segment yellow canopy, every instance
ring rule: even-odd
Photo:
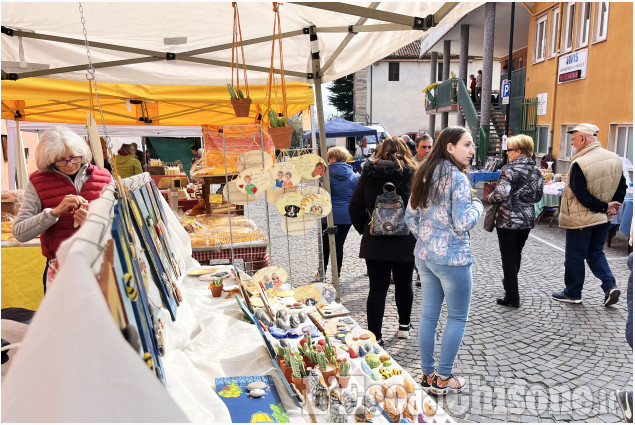
[[[265,126],[268,122],[265,115],[267,107],[266,85],[249,85],[249,96],[252,100],[249,118],[236,118],[230,102],[230,97],[227,86],[182,85],[150,85],[103,83],[97,83],[106,125],[161,125],[168,126],[235,125],[258,123],[257,118],[262,113]],[[29,78],[15,81],[1,80],[2,118],[12,120],[64,123],[84,123],[91,104],[90,87],[88,82],[43,78]],[[314,101],[312,85],[305,83],[286,83],[287,112],[290,116],[308,108]],[[270,97],[275,110],[281,111],[282,93],[279,88]],[[96,122],[101,125],[95,93],[92,93]]]

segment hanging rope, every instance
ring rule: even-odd
[[[233,36],[232,43],[232,85],[234,85],[234,65],[236,69],[236,92],[240,94],[240,79],[237,47],[238,41],[240,44],[242,59],[242,67],[243,69],[246,97],[249,98],[249,89],[248,85],[244,49],[238,7],[236,2],[231,2],[234,10]]]
[[[283,106],[282,113],[284,120],[284,126],[287,127],[286,119],[288,118],[287,113],[286,88],[285,84],[283,56],[280,18],[279,9],[280,4],[273,1],[274,21],[272,43],[272,50],[270,68],[268,83],[268,92],[267,105],[268,109],[271,109],[271,93],[277,85],[275,78],[274,59],[275,55],[276,35],[278,39],[280,63],[280,78],[283,101]],[[277,96],[277,89],[276,91],[276,98]]]
[[[95,69],[92,63],[92,59],[88,40],[85,20],[84,16],[82,3],[80,1],[79,6],[83,31],[88,61],[88,72],[90,76],[87,75],[87,79],[94,84],[95,93],[98,105],[102,125],[107,148],[110,154],[111,148],[110,138],[108,135],[99,94],[97,83],[95,76]],[[91,114],[93,111],[93,107],[94,109],[91,90]]]

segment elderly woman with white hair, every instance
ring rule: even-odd
[[[45,292],[50,285],[58,268],[56,257],[57,250],[61,243],[74,234],[87,216],[89,203],[100,196],[102,188],[113,180],[110,173],[91,164],[92,155],[87,142],[69,128],[58,126],[44,132],[36,150],[35,156],[38,170],[31,174],[24,192],[24,198],[13,227],[13,234],[18,241],[26,242],[40,235],[42,253],[48,259],[43,278]]]

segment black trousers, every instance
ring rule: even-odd
[[[47,273],[48,272],[49,264],[49,260],[47,259],[43,274],[43,286],[44,294],[46,294]]]
[[[343,259],[344,244],[348,233],[351,227],[351,224],[336,224],[337,232],[335,235],[336,253],[338,276],[340,277]],[[326,232],[326,225],[324,225],[324,230],[322,236],[322,242],[324,265],[324,271],[327,268],[330,257],[330,249],[328,235]]]
[[[413,301],[412,277],[414,268],[414,262],[400,262],[388,261],[366,260],[367,269],[370,283],[369,294],[367,300],[367,314],[368,330],[374,333],[377,339],[382,338],[382,327],[386,298],[390,284],[391,272],[394,279],[395,285],[395,299],[397,307],[399,319],[399,324],[406,325],[410,324],[410,319]]]
[[[497,232],[504,276],[503,281],[503,285],[505,292],[504,300],[510,305],[518,306],[520,302],[518,286],[518,275],[521,265],[522,251],[531,229],[521,229],[517,230],[496,228]]]

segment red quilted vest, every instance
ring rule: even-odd
[[[67,194],[78,194],[76,188],[70,179],[54,171],[44,172],[36,171],[30,175],[30,180],[34,185],[42,204],[42,208],[55,208]],[[57,222],[40,235],[41,246],[43,255],[49,259],[54,259],[60,244],[74,234],[78,229],[73,226],[73,215],[67,212],[62,214]],[[100,169],[91,164],[87,168],[88,179],[84,184],[79,194],[89,202],[99,198],[102,188],[111,181],[111,174],[105,169]]]

